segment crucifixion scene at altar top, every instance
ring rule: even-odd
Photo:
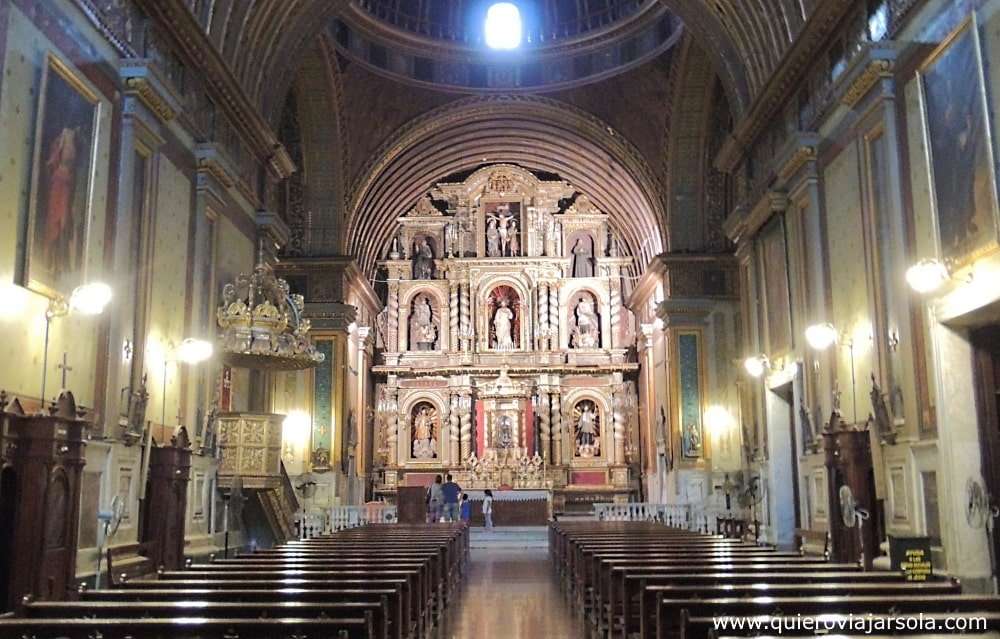
[[[800,636],[1000,637],[1000,71],[1000,0],[0,0],[0,302],[0,639],[524,639]]]

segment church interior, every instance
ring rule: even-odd
[[[0,0],[0,221],[0,337],[8,366],[0,366],[0,637],[246,639],[335,637],[426,638],[812,636],[814,630],[781,622],[866,616],[870,626],[826,626],[843,634],[1000,636],[1000,285],[1000,0]],[[718,626],[719,619],[765,619],[765,626]]]

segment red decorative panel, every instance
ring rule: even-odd
[[[426,487],[433,483],[435,478],[438,473],[407,473],[405,476],[405,480],[404,485],[409,486],[421,486]]]
[[[580,485],[595,486],[604,485],[608,482],[604,471],[571,471],[571,484],[576,485]]]

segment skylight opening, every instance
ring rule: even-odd
[[[519,47],[522,37],[522,21],[520,11],[515,4],[508,2],[499,2],[490,6],[487,13],[485,24],[485,41],[489,48],[499,50],[511,50]]]

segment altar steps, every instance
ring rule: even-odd
[[[548,528],[543,526],[505,526],[503,527],[496,527],[491,530],[479,527],[471,528],[470,543],[471,548],[494,549],[548,549]]]

